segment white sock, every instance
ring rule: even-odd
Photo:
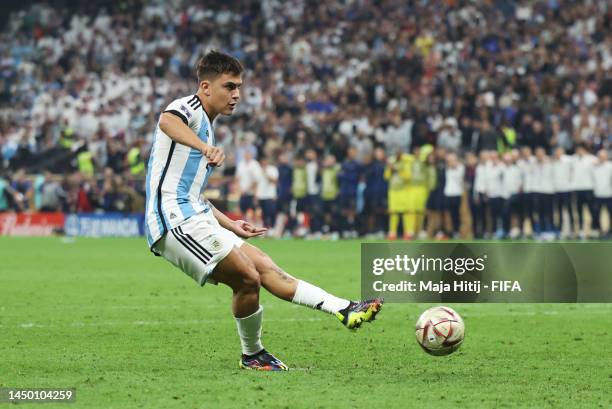
[[[235,318],[242,348],[242,353],[248,355],[252,355],[260,352],[263,348],[261,341],[263,311],[263,307],[260,305],[257,311],[249,316],[242,318]]]
[[[350,303],[350,301],[335,296],[328,293],[322,289],[302,280],[298,280],[298,284],[292,302],[296,304],[305,305],[315,309],[320,309],[331,314],[333,314],[347,307]]]

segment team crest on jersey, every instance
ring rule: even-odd
[[[215,250],[219,250],[221,247],[221,245],[219,241],[218,240],[214,240],[211,244],[212,248]]]
[[[181,105],[180,108],[180,110],[184,112],[186,114],[187,118],[191,118],[192,115],[187,107],[183,105]]]

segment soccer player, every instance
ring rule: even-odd
[[[472,186],[474,202],[472,209],[473,227],[473,234],[475,239],[489,238],[487,230],[487,216],[489,205],[487,194],[487,178],[489,163],[489,151],[485,150],[481,150],[479,156],[478,161],[474,169],[474,177]]]
[[[316,239],[320,239],[322,226],[322,207],[320,191],[320,175],[317,152],[313,149],[308,149],[305,153],[306,162],[307,192],[307,204],[310,223],[310,230],[308,238]]]
[[[550,239],[554,238],[553,229],[553,207],[554,191],[554,173],[551,161],[547,155],[545,149],[541,147],[537,147],[535,151],[536,157],[535,170],[536,168],[536,179],[534,189],[536,196],[538,219],[539,225],[542,233],[539,238],[546,239]]]
[[[564,211],[567,211],[569,218],[569,236],[573,237],[574,221],[574,214],[572,202],[573,164],[573,157],[566,154],[562,147],[557,147],[554,151],[554,159],[552,163],[555,194],[555,202],[557,210],[557,217],[555,227],[560,236],[565,238],[563,226],[563,217]]]
[[[608,239],[611,231],[608,225],[608,232],[604,233],[601,228],[600,217],[602,207],[606,207],[608,214],[608,220],[611,220],[612,188],[612,163],[608,159],[608,154],[606,149],[600,149],[597,153],[597,162],[592,166],[593,189],[594,200],[593,209],[593,229],[599,232],[599,239]]]
[[[281,152],[278,156],[278,163],[277,200],[277,213],[273,237],[279,238],[283,236],[287,224],[292,228],[290,221],[291,210],[290,212],[291,203],[293,199],[292,194],[292,186],[293,170],[289,163],[288,155],[287,152]]]
[[[254,194],[256,190],[257,180],[257,175],[259,174],[260,166],[258,162],[254,158],[252,152],[246,150],[244,156],[236,168],[236,178],[238,182],[240,193],[239,205],[242,217],[246,220],[250,222],[255,220],[255,209]]]
[[[461,199],[464,191],[465,166],[458,160],[458,158],[455,152],[449,152],[446,157],[447,163],[446,169],[445,184],[443,190],[446,204],[451,216],[453,232],[452,232],[454,240],[459,238],[461,221],[460,216]]]
[[[516,162],[516,157],[518,157],[518,151],[504,152],[503,159],[505,165],[502,177],[502,190],[504,199],[503,208],[503,229],[506,237],[513,239],[517,238],[520,233],[520,228],[512,228],[513,222],[513,216],[518,218],[520,211],[519,195],[522,185],[522,178],[521,171]]]
[[[575,194],[578,214],[578,219],[580,228],[579,237],[586,240],[587,236],[586,221],[584,215],[584,207],[586,206],[591,216],[592,228],[594,221],[593,214],[595,213],[593,207],[593,167],[597,161],[596,157],[589,152],[584,144],[579,144],[576,148],[575,157],[573,163],[573,176],[572,181]]]
[[[298,154],[294,159],[294,163],[292,177],[292,193],[293,199],[290,212],[292,220],[291,225],[294,236],[301,237],[306,236],[306,226],[305,228],[306,219],[305,214],[308,209],[308,180],[305,157],[301,154]]]
[[[517,165],[521,171],[521,183],[522,189],[520,194],[521,214],[519,225],[523,237],[525,235],[524,224],[525,220],[529,220],[530,224],[531,234],[532,237],[539,229],[539,225],[535,224],[536,216],[535,212],[536,206],[534,190],[537,176],[535,164],[536,160],[529,146],[522,146],[520,157],[517,161]]]
[[[276,204],[277,192],[278,170],[276,166],[270,163],[268,157],[264,156],[260,158],[258,172],[256,175],[257,182],[256,197],[261,209],[263,226],[270,229],[274,227],[276,215]]]
[[[359,235],[356,230],[355,224],[357,209],[357,188],[362,175],[362,167],[357,160],[358,151],[354,146],[350,146],[347,150],[347,156],[342,165],[341,170],[338,175],[340,193],[339,198],[341,213],[342,217],[341,222],[341,227],[343,238],[355,238]]]
[[[410,198],[409,184],[411,176],[411,167],[414,160],[412,155],[405,153],[398,149],[395,155],[390,157],[384,174],[385,179],[388,181],[388,201],[389,221],[388,240],[397,240],[397,233],[400,221],[400,215],[403,219],[403,224],[404,240],[410,240],[414,238],[409,235],[408,222],[408,205]]]
[[[367,216],[367,229],[369,233],[381,239],[385,237],[386,225],[386,215],[388,207],[388,185],[384,177],[386,162],[386,156],[384,148],[378,146],[374,151],[370,161],[365,168],[365,172],[366,188],[364,193],[365,199],[365,213]]]
[[[215,145],[213,122],[218,115],[231,115],[239,101],[243,69],[239,61],[228,55],[213,51],[202,57],[197,66],[198,88],[196,94],[173,100],[161,114],[155,131],[147,175],[146,234],[151,251],[164,258],[190,276],[202,287],[206,282],[226,284],[233,290],[232,308],[242,347],[241,368],[273,371],[288,370],[284,363],[265,350],[261,340],[263,309],[259,302],[260,286],[279,298],[333,314],[348,328],[355,328],[374,319],[382,304],[381,300],[354,302],[337,297],[311,284],[293,277],[285,272],[266,254],[242,239],[263,235],[266,230],[240,220],[234,222],[208,202],[200,199],[213,168],[222,165],[225,158],[223,151]]]
[[[497,151],[490,151],[489,155],[490,161],[489,165],[486,168],[486,194],[488,199],[489,207],[491,215],[492,227],[491,235],[497,239],[501,239],[505,236],[505,232],[503,230],[503,213],[504,203],[503,178],[505,168],[505,164],[501,161]]]
[[[338,207],[337,200],[339,193],[338,178],[338,174],[340,170],[340,165],[336,163],[336,159],[334,155],[328,154],[323,161],[321,175],[321,192],[323,219],[324,224],[323,229],[326,233],[330,233],[329,236],[332,240],[337,240],[339,236],[338,218]]]

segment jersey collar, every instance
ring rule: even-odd
[[[213,122],[210,117],[210,116],[204,107],[204,106],[201,100],[197,94],[194,94],[194,97],[198,100],[203,111],[206,115],[212,127],[212,122]]]

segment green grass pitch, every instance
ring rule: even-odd
[[[143,239],[78,239],[68,243],[61,238],[0,238],[0,387],[77,387],[77,403],[66,407],[91,408],[437,408],[612,408],[612,305],[487,304],[450,304],[465,318],[466,340],[458,352],[448,357],[430,357],[420,350],[414,339],[414,324],[419,314],[430,305],[386,304],[377,321],[353,333],[342,327],[335,317],[278,300],[263,291],[264,344],[293,369],[287,373],[261,373],[238,370],[239,343],[230,309],[230,289],[221,286],[201,288],[164,260],[150,255]],[[347,299],[359,297],[359,241],[342,242],[261,240],[252,242],[269,253],[290,273],[320,286]]]

